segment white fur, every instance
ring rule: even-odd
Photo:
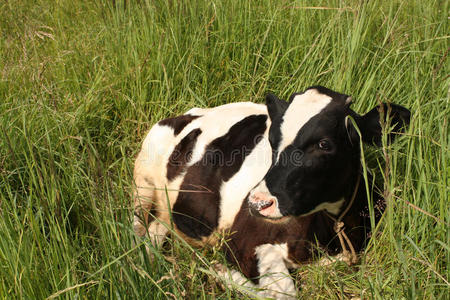
[[[255,252],[258,259],[258,270],[260,274],[260,278],[259,287],[265,289],[264,294],[265,297],[272,297],[278,299],[295,299],[296,292],[295,285],[289,274],[285,261],[288,261],[288,248],[286,243],[281,244],[266,244],[256,247]]]
[[[271,165],[272,153],[270,145],[267,139],[262,139],[256,146],[250,154],[245,159],[239,171],[232,177],[228,181],[223,183],[220,190],[221,199],[220,208],[219,229],[225,229],[231,226],[235,217],[240,209],[243,201],[251,188],[261,181]]]
[[[285,113],[281,125],[281,141],[278,148],[278,155],[277,159],[279,159],[280,153],[293,142],[298,132],[310,119],[316,115],[331,102],[332,98],[326,95],[320,93],[315,89],[309,89],[305,93],[295,96]]]
[[[189,114],[190,115],[199,116],[203,115],[209,111],[210,110],[215,108],[200,108],[194,107],[186,112],[185,115]]]
[[[146,175],[153,177],[165,177],[166,170],[164,162],[166,159],[168,149],[172,144],[175,137],[174,134],[173,128],[166,126],[162,126],[156,123],[151,129],[144,140],[141,152],[139,154],[136,160],[135,167],[135,173],[144,175],[148,169],[152,171]]]

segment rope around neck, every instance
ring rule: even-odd
[[[337,219],[325,210],[325,212],[328,217],[334,221],[334,228],[333,228],[337,235],[339,239],[343,252],[342,252],[346,263],[350,266],[357,263],[358,259],[356,253],[352,244],[345,232],[345,225],[342,220],[345,216],[353,204],[356,197],[360,182],[361,174],[358,170],[358,175],[354,190],[349,202],[345,210],[341,213]],[[347,248],[347,244],[350,251]]]

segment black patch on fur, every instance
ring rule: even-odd
[[[173,220],[179,230],[191,238],[200,239],[211,234],[218,225],[220,196],[220,189],[222,182],[228,181],[232,176],[238,172],[247,156],[261,140],[259,137],[264,134],[266,127],[267,115],[252,115],[243,119],[234,125],[229,129],[228,133],[214,140],[206,147],[204,156],[199,162],[188,168],[177,199],[173,208]]]
[[[192,156],[192,152],[198,137],[202,133],[201,129],[198,128],[193,130],[188,134],[177,144],[169,158],[167,165],[167,180],[171,181],[180,174],[184,170],[186,165],[190,160]]]
[[[184,127],[190,123],[193,120],[197,119],[200,116],[195,116],[188,114],[184,115],[183,115],[171,118],[168,118],[161,121],[158,124],[162,126],[168,126],[173,128],[174,130],[174,134],[177,135],[182,131]]]
[[[272,121],[273,120],[284,114],[289,105],[289,103],[285,101],[280,99],[276,96],[270,93],[266,95],[266,104],[269,116],[270,117]]]
[[[281,130],[281,124],[283,120],[282,118],[279,118],[272,120],[271,126],[269,130],[269,134],[268,138],[272,149],[272,163],[276,161],[277,154],[278,154],[277,150],[281,141],[282,137]]]

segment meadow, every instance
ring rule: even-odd
[[[0,299],[214,299],[247,298],[237,287],[222,287],[209,266],[225,260],[218,248],[194,249],[172,234],[164,250],[149,246],[153,259],[145,251],[146,241],[136,241],[132,231],[132,174],[134,159],[149,128],[160,119],[182,113],[193,106],[204,107],[239,101],[263,102],[265,93],[272,92],[285,99],[311,85],[319,84],[354,96],[354,111],[364,113],[381,101],[393,102],[409,108],[412,113],[411,128],[393,144],[378,149],[365,147],[365,159],[388,202],[387,209],[358,265],[351,267],[339,262],[327,268],[305,265],[293,272],[302,299],[448,299],[450,284],[449,125],[449,1],[435,0],[233,1],[163,1],[157,0],[125,1],[8,0],[0,2]]]

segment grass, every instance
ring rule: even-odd
[[[233,288],[222,289],[209,270],[209,264],[224,260],[217,249],[193,249],[174,237],[164,252],[150,247],[153,258],[146,255],[144,242],[134,241],[131,223],[131,197],[133,160],[147,131],[159,119],[178,114],[194,106],[207,107],[237,101],[263,101],[264,93],[271,91],[284,98],[311,85],[319,84],[353,95],[355,111],[366,112],[380,101],[391,101],[408,107],[413,112],[409,131],[394,144],[380,149],[366,148],[366,157],[388,200],[388,208],[360,266],[353,269],[339,263],[327,270],[314,266],[303,266],[295,273],[302,298],[337,299],[356,297],[382,299],[447,299],[449,291],[450,235],[449,181],[449,126],[448,1],[382,1],[166,1],[30,1],[8,0],[0,4],[0,299],[39,299],[136,299],[200,299],[245,297]]]

